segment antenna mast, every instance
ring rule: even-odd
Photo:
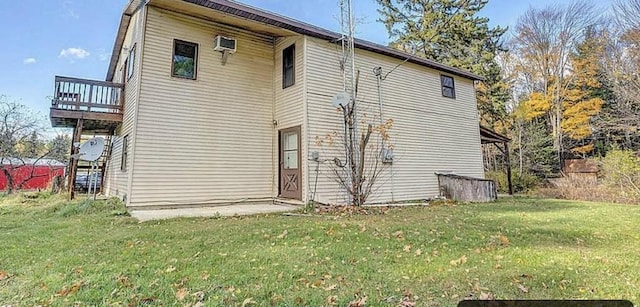
[[[353,195],[360,195],[361,189],[360,179],[357,174],[360,158],[357,107],[357,82],[355,62],[355,49],[353,9],[352,0],[340,0],[341,18],[341,30],[342,34],[341,38],[342,52],[341,67],[343,75],[343,88],[344,92],[349,94],[350,100],[348,104],[343,107],[345,130],[345,147],[347,175],[348,186],[350,187],[349,196],[350,203],[353,203]]]

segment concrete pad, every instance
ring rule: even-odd
[[[137,219],[141,222],[176,218],[181,217],[206,217],[225,216],[248,215],[262,214],[284,212],[294,211],[299,209],[301,207],[297,206],[280,204],[240,204],[236,205],[210,207],[192,208],[167,209],[145,210],[134,210],[130,211],[131,216]]]

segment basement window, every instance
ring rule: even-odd
[[[290,46],[283,50],[282,58],[283,72],[283,77],[282,84],[284,89],[294,85],[295,83],[295,44]]]
[[[121,169],[122,171],[126,171],[127,170],[128,150],[128,135],[127,135],[123,137],[122,142],[122,148],[121,165]]]
[[[194,43],[187,42],[179,40],[174,40],[173,58],[172,69],[172,76],[175,77],[196,80],[197,58],[197,54],[198,44]]]
[[[453,98],[455,99],[455,88],[454,81],[453,77],[448,76],[444,75],[440,75],[441,79],[442,94],[444,97]]]

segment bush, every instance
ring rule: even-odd
[[[609,151],[605,157],[600,160],[601,164],[601,176],[605,185],[619,190],[619,192],[626,196],[636,199],[640,199],[640,159],[633,151],[614,149]]]
[[[521,177],[514,173],[512,173],[512,182],[514,193],[521,193],[528,192],[536,188],[540,184],[540,180],[537,176],[527,173],[523,173]],[[497,171],[491,171],[485,173],[486,178],[492,180],[496,182],[497,188],[500,193],[508,193],[508,186],[507,177],[505,172]]]

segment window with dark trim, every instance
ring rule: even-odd
[[[450,98],[455,98],[455,91],[454,78],[449,76],[443,75],[441,75],[442,96]]]
[[[126,171],[127,170],[128,150],[128,135],[125,135],[122,140],[122,148],[121,165],[121,169],[122,171]]]
[[[132,48],[129,50],[129,54],[125,64],[126,65],[126,69],[127,81],[132,77],[135,67],[136,46],[135,44],[134,44]]]
[[[197,62],[197,56],[198,44],[179,40],[174,40],[173,56],[172,61],[172,76],[175,77],[196,80]]]
[[[283,79],[282,81],[283,89],[291,86],[295,84],[295,44],[290,46],[283,50],[282,58],[283,74]]]

